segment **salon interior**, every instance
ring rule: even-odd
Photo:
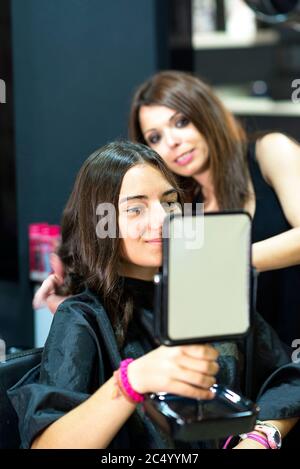
[[[43,348],[54,317],[45,303],[34,309],[32,302],[35,293],[52,272],[50,257],[60,243],[61,215],[78,171],[86,158],[97,148],[113,140],[128,138],[129,109],[134,92],[141,83],[159,71],[176,70],[191,73],[207,82],[224,105],[242,124],[247,132],[273,131],[287,134],[300,142],[300,2],[293,0],[282,2],[275,0],[117,0],[110,1],[35,0],[1,0],[0,15],[0,80],[1,88],[0,121],[0,359],[4,364],[12,355]]]

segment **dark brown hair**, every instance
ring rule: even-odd
[[[123,343],[128,324],[132,314],[132,300],[122,290],[122,283],[118,274],[120,254],[120,239],[117,225],[115,238],[107,237],[101,240],[97,235],[97,225],[99,221],[97,214],[97,206],[102,203],[110,203],[114,205],[116,212],[116,220],[118,220],[118,202],[122,181],[126,173],[131,167],[141,164],[148,164],[157,168],[172,185],[177,188],[174,177],[158,154],[145,145],[124,141],[110,143],[93,153],[82,166],[77,176],[73,190],[70,196],[62,216],[62,241],[58,253],[64,265],[65,274],[63,287],[59,287],[59,293],[65,295],[77,294],[87,287],[96,292],[104,303],[117,336],[119,346]]]
[[[220,209],[234,209],[243,207],[249,195],[248,190],[248,168],[246,158],[246,138],[245,133],[241,126],[231,113],[227,111],[208,85],[198,78],[184,72],[170,71],[163,71],[155,75],[140,86],[133,97],[129,121],[129,136],[133,141],[148,144],[145,140],[140,126],[139,113],[141,106],[162,105],[180,112],[192,122],[198,130],[205,138],[208,144],[212,176],[215,193]],[[189,188],[194,195],[199,185],[191,178],[179,178],[181,186],[185,189]]]

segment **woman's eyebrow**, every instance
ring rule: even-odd
[[[170,124],[177,116],[181,114],[180,111],[176,111],[169,119]]]
[[[169,194],[174,194],[178,195],[178,191],[176,189],[172,188],[172,189],[166,191],[162,194],[163,198],[165,196],[171,195]]]
[[[144,195],[135,195],[131,196],[126,196],[120,199],[119,202],[120,204],[126,202],[130,201],[128,200],[139,199],[148,199],[148,196]]]
[[[134,195],[132,196],[126,196],[122,198],[119,200],[119,204],[130,201],[130,200],[139,199],[148,199],[150,198],[146,195]],[[172,193],[178,194],[178,191],[175,189],[173,188],[163,192],[162,197],[164,197],[170,194],[174,194]]]
[[[179,111],[175,111],[168,120],[169,124],[170,123],[175,119],[178,114],[180,114],[180,112]],[[146,135],[148,133],[156,130],[156,128],[152,128],[148,129],[144,131],[144,135]]]

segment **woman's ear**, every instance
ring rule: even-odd
[[[54,274],[57,279],[59,285],[64,283],[64,267],[62,262],[60,258],[57,254],[53,253],[52,253],[50,257],[50,264]]]

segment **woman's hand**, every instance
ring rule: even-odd
[[[215,377],[219,369],[217,360],[219,354],[211,345],[186,345],[182,346],[161,346],[131,363],[128,368],[128,378],[133,389],[140,393],[163,392],[171,393],[191,398],[202,399],[212,399],[214,395],[210,388],[216,381]]]
[[[36,309],[47,306],[54,315],[60,303],[62,303],[66,298],[55,294],[55,288],[63,284],[64,278],[63,264],[60,259],[56,254],[52,254],[50,261],[52,269],[54,273],[50,275],[42,284],[35,294],[33,301],[33,308]]]

